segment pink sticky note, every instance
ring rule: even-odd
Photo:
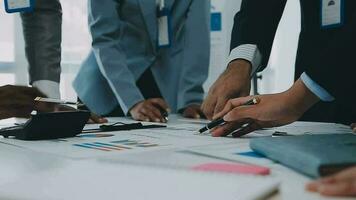
[[[214,163],[206,163],[208,164],[204,164],[196,166],[192,168],[193,170],[204,171],[214,171],[219,172],[236,173],[245,174],[262,175],[266,175],[270,174],[270,169],[268,168],[254,165],[238,164],[215,163]]]

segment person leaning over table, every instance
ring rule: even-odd
[[[247,134],[258,129],[285,125],[293,122],[299,119],[307,110],[320,101],[337,101],[349,109],[345,114],[344,119],[347,124],[356,121],[356,112],[355,108],[356,96],[355,90],[356,86],[356,80],[354,76],[356,73],[356,67],[354,62],[356,39],[356,1],[344,0],[345,7],[339,7],[345,9],[343,23],[328,29],[319,25],[322,23],[320,16],[324,16],[320,13],[321,8],[319,3],[315,1],[301,1],[302,17],[305,26],[302,32],[300,46],[297,53],[301,56],[301,62],[305,64],[304,71],[301,76],[293,85],[289,90],[278,94],[260,95],[257,97],[260,101],[257,105],[247,106],[240,106],[253,97],[244,97],[229,100],[221,112],[217,113],[213,118],[217,118],[222,117],[227,123],[211,131],[213,136],[224,136],[230,134],[237,137]],[[307,186],[307,189],[326,195],[341,195],[356,196],[356,168],[354,167],[324,179],[312,183]],[[266,10],[275,10],[275,7],[280,7],[281,1],[260,1],[248,0],[243,2],[242,10],[245,10],[244,15],[248,18],[260,18],[258,7],[262,7]],[[264,40],[269,39],[256,35],[249,40]],[[267,26],[263,35],[270,35],[269,31],[275,31]],[[333,6],[341,1],[333,1],[333,4],[325,0],[329,5]],[[351,126],[355,130],[355,123]],[[309,52],[310,48],[314,52]],[[308,55],[304,55],[307,51]]]
[[[250,93],[250,79],[257,71],[261,70],[267,65],[272,47],[276,31],[286,4],[287,0],[270,0],[266,1],[252,0],[243,0],[240,11],[235,15],[235,21],[232,33],[231,46],[231,52],[228,60],[229,64],[225,71],[214,84],[210,89],[209,93],[202,106],[205,115],[210,119],[215,115],[222,110],[227,101],[232,98],[248,96]],[[354,57],[355,47],[344,48],[343,51],[348,51],[348,55],[338,50],[343,48],[337,43],[353,22],[356,8],[356,1],[352,0],[319,0],[315,1],[305,0],[300,0],[301,8],[301,28],[295,66],[295,81],[301,77],[309,85],[313,85],[314,80],[309,78],[312,74],[308,73],[308,69],[313,70],[316,68],[326,68],[322,71],[328,74],[334,74],[327,67],[332,63],[339,66],[337,75],[341,77],[345,80],[345,91],[350,93],[351,97],[355,97],[355,78],[349,76],[351,67],[355,68],[354,62],[349,59],[347,55]],[[356,104],[349,104],[350,97],[333,99],[332,95],[328,95],[321,90],[320,95],[323,100],[315,104],[306,112],[300,117],[300,120],[307,121],[332,122],[350,124],[354,118],[356,110]],[[331,52],[332,46],[336,50]],[[323,63],[319,62],[323,59]]]
[[[202,86],[207,77],[209,64],[209,37],[210,31],[209,26],[210,0],[129,0],[125,1],[119,0],[88,0],[89,14],[89,26],[92,37],[92,48],[88,57],[82,66],[75,80],[73,85],[81,101],[93,112],[105,116],[131,116],[136,120],[160,122],[166,121],[161,113],[165,111],[180,112],[186,117],[199,118],[203,116],[200,109],[200,105],[203,99],[204,90]],[[167,11],[171,18],[171,29],[165,27],[166,23],[163,19],[160,24],[158,13],[163,10]],[[171,35],[171,44],[165,47],[159,41],[164,40],[167,30]]]

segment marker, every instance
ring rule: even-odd
[[[33,100],[35,101],[42,102],[51,103],[58,104],[62,104],[73,105],[82,106],[83,104],[76,102],[65,101],[63,100],[58,99],[46,98],[41,97],[37,97]]]
[[[209,123],[204,127],[199,130],[200,135],[201,134],[218,126],[220,126],[226,123],[226,122],[223,118],[223,117],[216,119]],[[256,97],[252,99],[251,99],[243,104],[241,105],[244,106],[255,105],[259,103],[260,101],[260,99]]]

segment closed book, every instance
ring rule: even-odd
[[[356,165],[356,135],[350,134],[330,134],[326,135],[313,135],[293,136],[260,138],[252,139],[249,146],[256,152],[264,155],[269,158],[289,167],[297,171],[312,177],[317,177],[329,175],[340,171],[351,166]]]

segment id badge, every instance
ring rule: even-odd
[[[169,9],[165,8],[161,9],[158,9],[158,47],[161,48],[167,48],[171,46],[172,33],[171,28],[171,17]]]
[[[28,12],[32,11],[34,6],[34,1],[36,0],[4,0],[5,4],[5,9],[7,13],[24,12]]]
[[[332,28],[342,26],[344,21],[344,0],[321,0],[321,24],[322,28]]]

